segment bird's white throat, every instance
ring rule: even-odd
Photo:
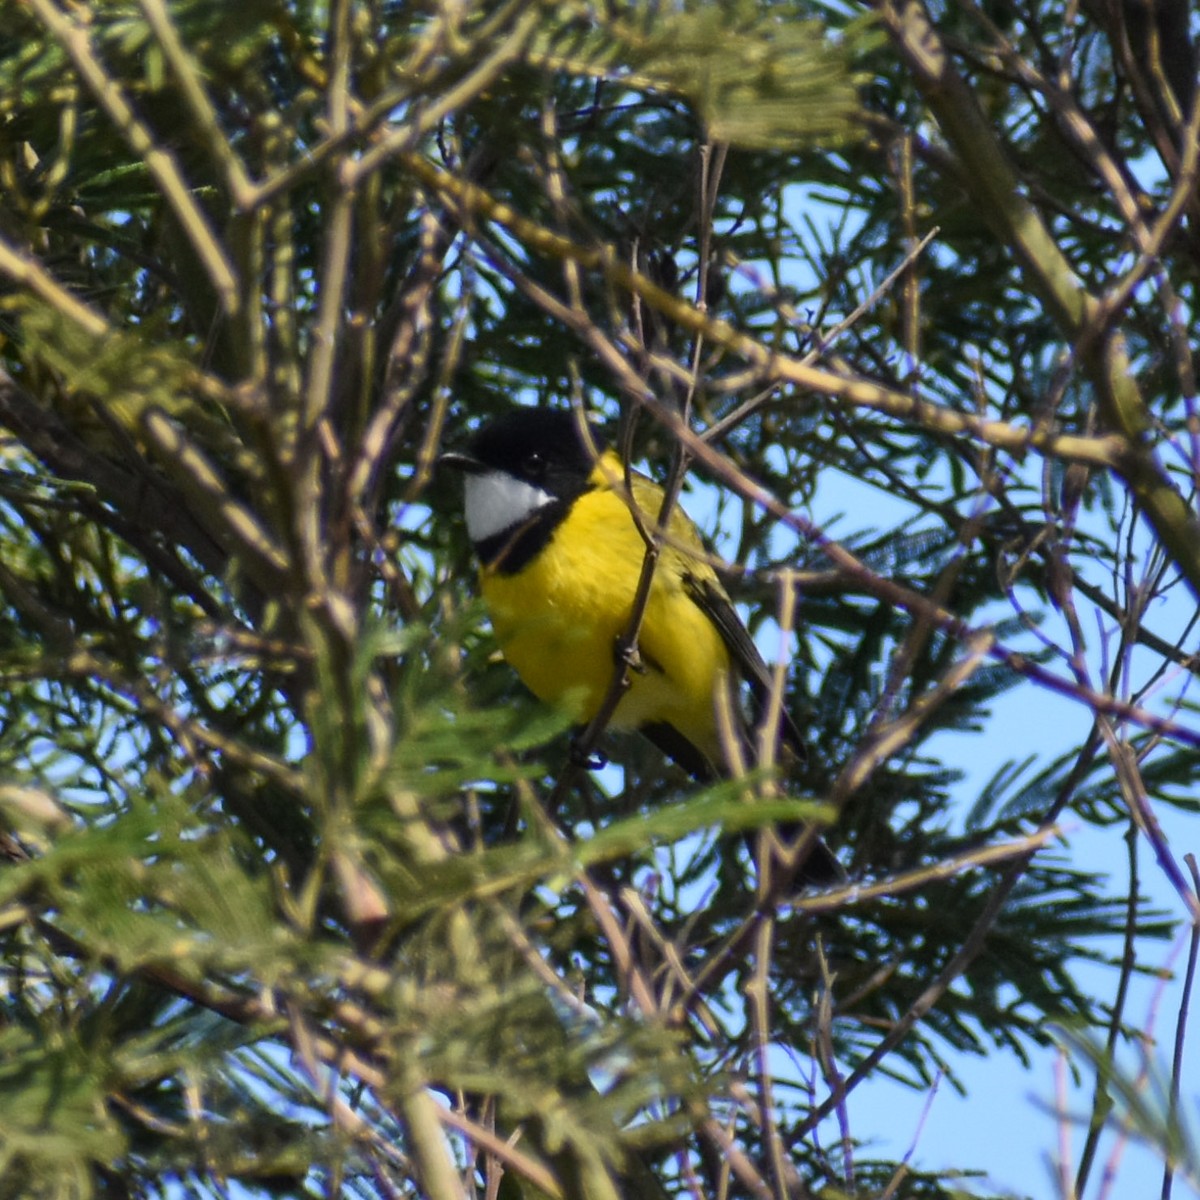
[[[550,493],[500,470],[493,470],[482,473],[466,474],[465,479],[464,507],[468,534],[472,542],[477,544],[506,531],[526,520],[533,512],[553,502],[554,498]]]

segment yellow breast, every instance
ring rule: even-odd
[[[578,498],[545,547],[519,572],[510,576],[486,567],[481,574],[481,587],[502,652],[524,682],[542,700],[565,708],[576,723],[586,723],[597,711],[613,680],[616,639],[627,630],[646,549],[623,498],[604,484]],[[686,568],[711,574],[707,565],[674,548],[665,549],[656,568],[638,642],[644,669],[632,674],[631,685],[616,710],[612,726],[630,728],[661,721],[670,724],[716,763],[720,754],[714,710],[716,692],[731,667],[728,651],[714,625],[683,589],[681,575]],[[653,527],[657,511],[646,514],[647,526]]]

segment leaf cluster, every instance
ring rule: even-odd
[[[1198,567],[1188,501],[1197,463],[1188,319],[1195,282],[1192,42],[1094,8],[950,6],[912,33],[918,7],[893,5],[292,2],[0,3],[0,1173],[0,1193],[27,1196],[279,1195],[776,1196],[955,1193],[958,1181],[859,1153],[853,1090],[875,1076],[965,1088],[969,1059],[1036,1056],[1061,1023],[1145,1137],[1194,1174],[1192,1142],[1091,1044],[1138,1033],[1123,996],[1174,926],[1142,888],[1044,843],[1063,820],[1155,838],[1155,811],[1194,809],[1197,737],[1186,697]],[[606,770],[579,770],[562,716],[539,709],[500,660],[478,603],[454,485],[435,471],[437,452],[514,403],[578,403],[605,419],[610,439],[660,480],[674,477],[762,646],[788,646],[781,698],[808,735],[808,760],[702,789],[631,737],[605,738]],[[850,873],[847,888],[801,892],[799,866],[773,875],[797,821],[816,821]],[[1046,743],[1008,715],[1051,694],[1081,719]],[[1079,970],[1109,965],[1112,991],[1096,996]],[[955,73],[940,91],[922,74],[939,54]]]

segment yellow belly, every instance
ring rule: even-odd
[[[481,587],[501,649],[524,683],[541,699],[564,708],[581,725],[595,715],[613,681],[616,639],[627,630],[644,556],[644,544],[621,496],[602,488],[582,495],[544,549],[515,576],[486,569],[481,573]],[[638,641],[645,669],[634,673],[611,723],[617,729],[668,722],[715,763],[720,760],[714,700],[730,668],[729,654],[715,626],[686,593],[679,578],[680,552],[666,550],[656,569]]]

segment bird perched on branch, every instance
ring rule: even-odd
[[[480,562],[481,591],[504,656],[537,698],[566,710],[577,725],[587,725],[611,698],[619,640],[629,632],[650,538],[658,549],[637,632],[637,654],[608,724],[615,729],[637,729],[696,778],[708,781],[728,774],[731,736],[748,752],[750,736],[732,692],[740,678],[748,684],[757,705],[765,707],[772,687],[771,673],[707,557],[698,530],[680,507],[671,509],[663,533],[657,531],[665,491],[649,477],[627,470],[619,457],[570,411],[518,407],[476,431],[461,451],[444,454],[440,464],[463,472],[466,528]],[[804,872],[813,881],[836,877],[836,862],[819,842]],[[784,709],[780,735],[795,756],[804,756],[802,736]]]

